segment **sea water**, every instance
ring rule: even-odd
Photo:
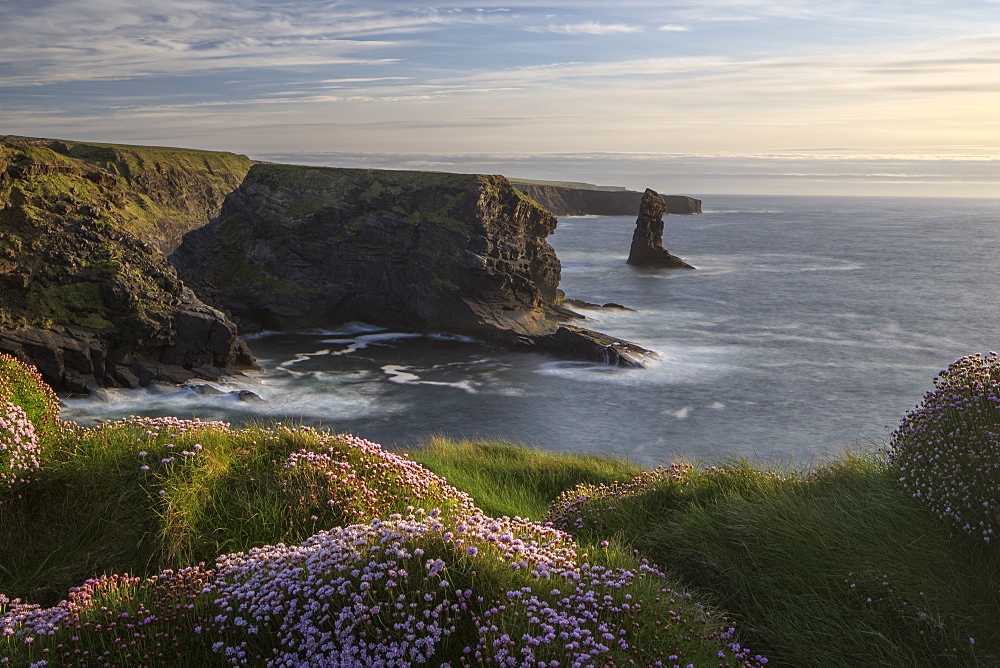
[[[274,419],[318,425],[404,448],[435,434],[457,437],[500,437],[547,449],[619,454],[648,465],[679,458],[711,460],[735,453],[809,464],[855,446],[877,447],[930,387],[935,374],[962,355],[1000,349],[1000,199],[842,198],[705,195],[703,215],[665,217],[664,246],[698,268],[694,271],[639,269],[626,264],[635,217],[563,217],[550,241],[563,265],[561,286],[570,297],[600,304],[614,302],[636,310],[586,309],[587,327],[633,341],[660,354],[660,359],[647,369],[623,369],[491,346],[473,339],[445,334],[425,336],[350,323],[335,331],[255,336],[249,342],[263,370],[244,381],[216,386],[223,391],[250,389],[264,401],[243,403],[230,394],[207,396],[182,388],[102,392],[99,396],[66,400],[65,418],[87,421],[136,414],[193,416],[239,422]]]

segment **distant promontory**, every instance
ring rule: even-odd
[[[514,187],[557,216],[599,215],[604,216],[635,216],[639,208],[644,193],[614,186],[600,186],[586,183],[538,181],[512,178],[510,180]],[[691,197],[676,195],[660,195],[664,203],[664,214],[688,215],[701,213],[702,201]]]

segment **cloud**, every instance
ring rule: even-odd
[[[686,32],[691,30],[691,27],[679,25],[669,24],[658,26],[657,30],[665,32]]]
[[[642,26],[631,25],[619,23],[611,24],[605,24],[595,21],[589,21],[581,23],[557,25],[550,24],[545,27],[526,27],[525,30],[531,32],[540,32],[571,35],[603,35],[633,33],[639,33],[645,31]]]
[[[271,68],[396,62],[383,51],[398,44],[401,37],[464,23],[479,24],[492,20],[493,14],[459,10],[419,9],[376,11],[343,2],[318,3],[307,0],[285,0],[279,3],[257,3],[250,0],[175,0],[169,3],[136,3],[129,0],[61,0],[54,4],[42,1],[14,8],[14,3],[0,3],[0,79],[0,85],[31,85],[88,80],[109,80],[166,74],[174,75],[237,68]]]

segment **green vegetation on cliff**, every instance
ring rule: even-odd
[[[111,145],[6,136],[0,138],[0,328],[31,326],[78,325],[100,330],[120,323],[123,318],[136,318],[177,304],[179,284],[173,271],[156,249],[167,252],[176,246],[183,234],[208,222],[218,211],[225,196],[239,185],[251,165],[247,158],[235,154],[167,148]]]
[[[217,213],[224,197],[241,183],[252,162],[244,156],[230,153],[176,148],[89,143],[7,136],[0,136],[0,167],[4,177],[0,179],[0,201],[15,205],[21,203],[38,213],[53,212],[63,215],[88,215],[113,228],[135,235],[168,253],[177,245],[185,232],[204,224]]]

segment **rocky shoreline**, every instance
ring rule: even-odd
[[[83,143],[19,137],[0,138],[0,350],[37,365],[45,380],[61,391],[91,392],[100,387],[141,387],[157,381],[176,383],[218,379],[254,366],[251,352],[236,332],[309,330],[355,320],[406,331],[459,333],[507,345],[621,366],[641,366],[655,354],[631,343],[577,326],[581,317],[562,305],[559,262],[545,238],[556,229],[556,217],[501,176],[310,167],[252,162],[242,156],[202,151]]]

